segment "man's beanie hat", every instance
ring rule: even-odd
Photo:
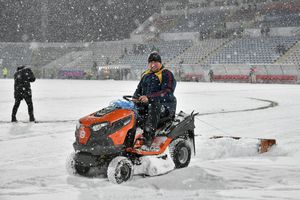
[[[151,52],[148,58],[148,63],[153,62],[151,61],[156,61],[161,63],[161,57],[157,51],[153,51],[155,52]]]
[[[23,65],[18,67],[17,66],[17,71],[24,69],[26,67]]]

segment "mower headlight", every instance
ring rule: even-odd
[[[110,124],[108,122],[104,122],[99,124],[94,125],[91,127],[94,132],[98,131],[102,128],[107,126]]]

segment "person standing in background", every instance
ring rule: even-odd
[[[249,74],[249,79],[250,83],[256,83],[256,70],[253,66],[252,68],[251,66]]]
[[[35,77],[31,69],[24,66],[21,66],[17,68],[17,70],[14,75],[14,93],[15,103],[12,111],[11,122],[17,122],[16,115],[20,104],[23,99],[26,101],[28,108],[29,119],[30,123],[35,121],[33,110],[32,94],[30,82],[34,82],[36,78]]]
[[[3,78],[7,78],[8,74],[8,69],[5,67],[3,67],[2,72]]]
[[[210,82],[213,82],[214,80],[214,73],[212,69],[210,69],[208,73]]]

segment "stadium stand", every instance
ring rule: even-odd
[[[224,39],[206,39],[208,40],[204,40],[194,43],[194,45],[189,48],[178,56],[167,63],[171,66],[181,64],[197,64],[201,62],[201,60],[202,60],[209,56],[209,54],[219,47],[223,45],[224,44],[226,40]]]
[[[157,31],[164,32],[171,28],[177,23],[179,16],[177,15],[168,15],[154,14],[153,16],[149,18],[149,20],[145,22],[145,24],[141,27],[138,28],[135,32],[135,34],[143,34]]]
[[[198,13],[193,13],[186,15],[182,15],[178,21],[175,27],[169,30],[169,32],[209,32],[216,28],[220,26],[224,26],[225,16],[225,11],[221,10],[213,10],[215,11]]]
[[[249,71],[254,66],[256,70],[256,81],[263,83],[297,83],[299,78],[300,50],[300,44],[299,40],[300,34],[300,4],[296,1],[273,2],[269,0],[235,0],[215,0],[213,1],[177,1],[168,1],[162,12],[154,13],[148,18],[143,21],[134,21],[139,26],[135,29],[131,28],[131,39],[124,39],[124,36],[119,36],[123,40],[98,42],[92,41],[86,42],[82,41],[71,43],[29,43],[0,43],[0,59],[4,60],[3,65],[10,66],[13,71],[17,65],[26,64],[40,69],[43,73],[42,77],[47,78],[51,77],[68,78],[85,78],[94,68],[105,71],[110,69],[127,71],[129,68],[133,74],[132,79],[137,79],[141,71],[145,69],[150,51],[159,51],[163,59],[163,63],[173,71],[178,80],[193,81],[208,81],[207,73],[210,68],[214,70],[214,81],[237,82],[249,82]],[[115,37],[105,33],[108,38]],[[113,27],[108,28],[114,34]]]
[[[17,66],[29,64],[31,63],[32,54],[32,50],[30,48],[30,44],[28,43],[0,43],[0,59],[2,59],[3,60],[2,65],[8,67],[9,71],[9,74],[13,74]]]
[[[44,45],[46,44],[40,45],[40,44],[36,47],[32,48],[33,54],[33,61],[32,65],[41,67],[46,65],[59,58],[63,55],[64,55],[73,51],[79,51],[83,49],[80,47],[69,47],[62,43],[61,44],[51,45]]]
[[[253,64],[272,63],[277,60],[280,56],[282,54],[290,49],[290,47],[296,43],[298,39],[295,37],[285,37],[275,36],[273,37],[247,37],[239,38],[235,39],[224,45],[224,47],[219,50],[213,57],[208,60],[208,63],[212,64],[216,64],[223,63],[223,64],[230,63],[251,63]],[[279,47],[283,47],[285,49],[280,50]]]
[[[285,55],[276,62],[277,63],[294,64],[295,64],[299,66],[300,66],[300,43],[299,41],[290,49],[291,50],[287,52],[286,55]]]
[[[127,55],[126,55],[117,62],[117,64],[128,64],[132,65],[133,68],[144,68],[147,64],[147,58],[150,52],[153,51],[159,51],[163,58],[163,62],[167,62],[166,63],[177,56],[182,53],[187,49],[193,45],[191,44],[193,44],[191,40],[175,40],[173,41],[164,41],[153,43],[148,43],[135,45],[140,48],[139,49],[135,49],[135,52],[134,50]]]
[[[289,1],[285,2],[274,2],[269,4],[265,4],[261,11],[263,16],[263,20],[257,25],[262,25],[270,27],[289,27],[300,26],[300,2],[298,1]]]
[[[93,52],[93,58],[97,65],[102,66],[114,63],[120,58],[124,56],[125,56],[126,52],[132,51],[133,44],[132,42],[128,42],[124,41],[126,42],[103,42],[95,43],[89,47],[89,50]]]

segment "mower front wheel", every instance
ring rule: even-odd
[[[72,175],[77,174],[85,176],[89,172],[90,168],[91,167],[85,166],[79,165],[81,164],[76,161],[76,155],[75,153],[71,153],[68,157],[66,164],[66,166],[68,173]]]
[[[107,176],[109,181],[116,184],[120,184],[129,180],[132,179],[133,175],[133,165],[131,161],[127,158],[122,156],[118,156],[111,160],[111,161],[108,166],[107,172]]]
[[[75,165],[76,174],[77,172],[78,174],[83,176],[87,175],[90,169],[90,167],[83,166],[76,164]]]

